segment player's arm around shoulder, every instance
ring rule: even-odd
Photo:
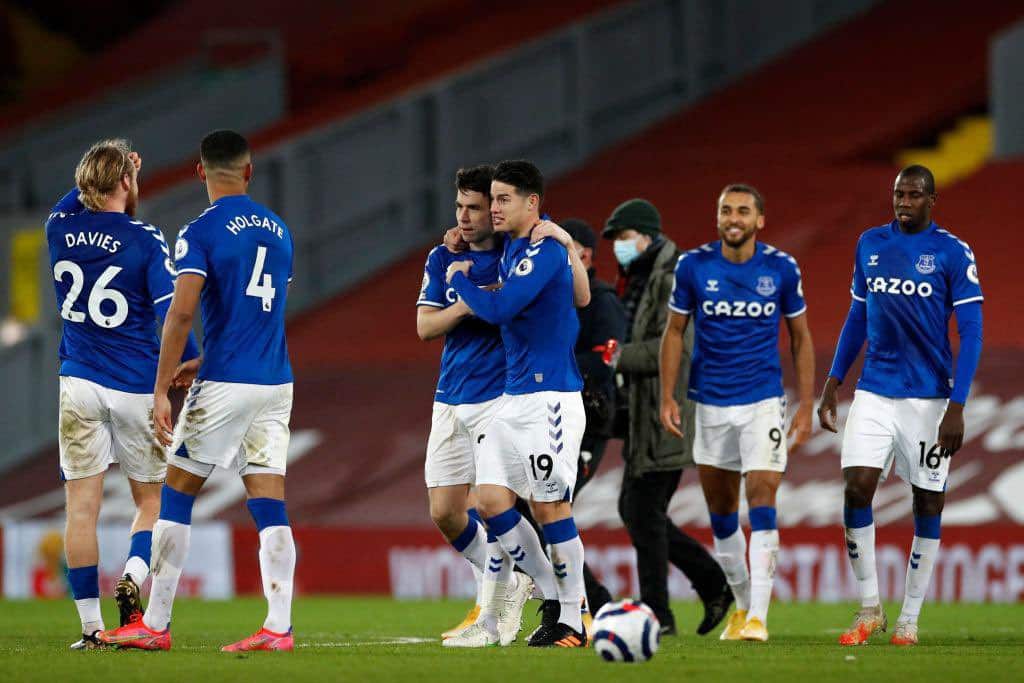
[[[531,235],[535,238],[550,238],[565,248],[568,254],[568,261],[572,271],[574,304],[578,308],[584,308],[590,304],[592,294],[590,288],[589,275],[573,245],[571,236],[568,232],[552,221],[546,220],[539,223],[533,230]]]
[[[470,281],[463,270],[454,270],[456,263],[449,268],[450,281],[455,290],[478,318],[494,325],[506,324],[532,303],[551,281],[567,267],[566,252],[562,246],[548,240],[542,240],[526,247],[523,254],[499,289],[485,292]]]

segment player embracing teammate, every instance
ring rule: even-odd
[[[571,498],[585,419],[581,396],[582,380],[575,362],[574,347],[579,325],[574,306],[573,259],[564,246],[552,238],[538,238],[534,231],[541,223],[539,212],[544,192],[543,176],[533,164],[525,161],[505,161],[495,167],[490,192],[490,211],[494,231],[508,235],[499,267],[500,289],[482,290],[470,277],[472,261],[461,260],[450,263],[445,277],[457,295],[477,318],[499,327],[507,361],[504,393],[495,403],[476,438],[476,475],[478,506],[500,549],[535,581],[544,598],[542,624],[527,643],[536,647],[582,647],[587,641],[581,613],[584,598],[583,547],[572,516]],[[551,550],[550,561],[532,528],[515,508],[516,496],[530,501]],[[486,623],[475,645],[497,643],[498,632]],[[511,571],[510,562],[500,562],[498,571]]]

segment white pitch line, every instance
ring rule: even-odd
[[[438,638],[406,637],[397,637],[389,640],[366,641],[303,643],[296,644],[296,647],[350,647],[367,645],[371,646],[380,645],[393,645],[416,644],[434,642],[438,642]]]

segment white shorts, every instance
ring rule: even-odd
[[[61,477],[66,480],[81,479],[106,471],[111,463],[118,462],[128,478],[141,482],[161,482],[165,479],[167,457],[165,449],[155,438],[152,420],[153,395],[121,392],[78,377],[60,376],[59,381],[59,453]]]
[[[482,430],[477,438],[477,484],[499,485],[510,489],[520,497],[540,502],[570,501],[576,480],[580,446],[586,423],[580,392],[559,392],[547,391],[521,395],[505,395],[496,400],[491,410],[493,417],[482,425]]]
[[[427,446],[424,473],[427,488],[465,484],[474,485],[476,478],[475,443],[484,425],[493,417],[495,405],[501,397],[480,403],[453,405],[437,402],[433,404],[431,429]]]
[[[174,454],[171,464],[199,476],[208,477],[215,466],[234,468],[241,474],[285,474],[290,434],[289,426],[293,393],[292,384],[262,385],[197,380],[190,389],[177,423],[170,452]]]
[[[785,429],[786,397],[772,397],[755,403],[731,406],[719,406],[696,403],[696,420],[693,450],[695,464],[744,473],[751,471],[769,471],[784,472],[787,464],[787,445]]]
[[[867,391],[857,390],[846,421],[841,452],[841,467],[867,467],[881,469],[883,481],[893,464],[897,475],[911,485],[926,490],[940,492],[945,490],[951,457],[942,455],[942,450],[937,444],[938,428],[947,407],[948,399],[887,398]]]

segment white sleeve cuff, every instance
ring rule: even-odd
[[[669,302],[668,306],[670,310],[676,313],[684,315],[691,315],[691,310],[686,310],[676,307]]]
[[[793,318],[803,314],[807,309],[806,305],[800,309],[794,312],[790,313],[785,313],[783,317],[789,318]]]
[[[954,307],[962,304],[974,302],[983,301],[984,297],[982,296],[976,296],[970,298],[958,300],[953,302]]]
[[[207,272],[197,268],[183,268],[177,270],[177,274],[180,275],[186,273],[192,273],[202,275],[204,278],[207,277]]]

